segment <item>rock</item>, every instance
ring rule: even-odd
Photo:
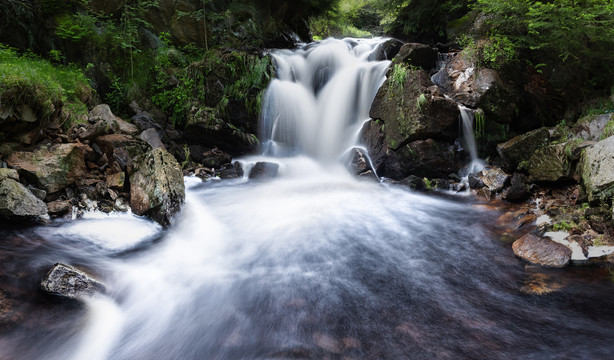
[[[457,105],[453,100],[434,94],[429,90],[433,85],[425,71],[410,70],[407,75],[403,84],[394,84],[389,77],[379,89],[370,109],[370,118],[383,120],[385,139],[388,147],[395,150],[410,142],[417,140],[424,140],[442,134],[446,129],[454,127],[453,132],[457,132],[457,125],[460,112]]]
[[[6,161],[12,167],[18,170],[20,175],[48,193],[53,193],[63,189],[72,184],[86,173],[86,169],[85,158],[87,153],[91,153],[92,149],[86,145],[75,143],[68,144],[56,144],[48,148],[42,147],[33,152],[13,152]]]
[[[235,164],[227,164],[223,165],[218,173],[218,176],[222,179],[232,179],[241,178],[244,176],[244,172],[242,167],[240,163],[238,162],[233,163]]]
[[[185,188],[181,168],[174,157],[164,149],[158,148],[138,157],[135,161],[133,170],[130,175],[130,206],[133,212],[138,215],[148,215],[164,226],[168,226],[174,214],[178,212],[185,199]]]
[[[277,176],[279,168],[279,164],[275,163],[265,162],[257,162],[250,170],[248,178],[254,180],[258,179],[262,179],[273,178]]]
[[[470,188],[473,189],[480,189],[484,187],[485,185],[480,176],[481,172],[479,173],[472,173],[468,175],[468,183]]]
[[[41,289],[48,293],[72,299],[78,299],[91,296],[97,293],[103,293],[107,291],[105,285],[84,272],[74,267],[60,263],[57,263],[50,269],[45,277],[41,282]]]
[[[38,119],[35,113],[29,105],[25,104],[16,107],[17,112],[21,115],[21,120],[25,122],[32,123],[34,123],[38,121]]]
[[[518,164],[523,161],[528,161],[532,154],[537,150],[547,145],[550,137],[549,132],[546,128],[541,128],[536,130],[517,136],[506,142],[497,145],[497,151],[501,157],[512,170],[517,168]]]
[[[571,261],[572,250],[564,245],[553,241],[547,238],[542,238],[531,233],[528,233],[513,243],[512,247],[515,254],[525,260],[532,263],[544,266],[560,268],[564,267]]]
[[[363,149],[355,147],[346,154],[343,162],[346,164],[349,170],[352,174],[358,175],[366,172],[372,170],[370,164],[368,153]]]
[[[403,177],[413,174],[419,177],[436,178],[442,178],[451,173],[458,171],[460,164],[456,162],[456,153],[450,145],[441,142],[437,142],[432,139],[414,141],[396,150],[395,152],[397,156]]]
[[[116,117],[116,121],[119,127],[119,132],[123,134],[132,135],[134,135],[138,133],[138,129],[136,125],[130,123],[118,117]]]
[[[36,196],[20,183],[14,179],[14,173],[10,173],[10,177],[0,178],[0,218],[7,219],[28,219],[41,217],[47,215],[47,208],[44,202]]]
[[[13,169],[4,168],[0,168],[0,181],[2,181],[6,179],[11,179],[15,181],[19,181],[20,180],[19,175],[17,170]]]
[[[44,201],[47,195],[47,192],[43,190],[39,189],[35,187],[30,184],[30,185],[27,186],[28,190],[29,190],[38,198]]]
[[[61,216],[67,214],[72,211],[72,206],[73,208],[72,202],[69,200],[58,200],[47,203],[47,208],[50,215],[55,216]]]
[[[220,169],[223,165],[232,163],[232,156],[216,148],[212,150],[206,151],[202,153],[202,164],[207,167],[215,169]]]
[[[614,114],[610,113],[609,114],[605,114],[593,116],[588,116],[581,119],[575,124],[571,131],[575,136],[583,139],[589,141],[600,141],[604,130],[606,126],[610,121],[614,121]]]
[[[398,184],[408,187],[412,190],[417,191],[423,191],[427,190],[423,179],[414,175],[411,175],[398,182]]]
[[[529,186],[527,183],[528,180],[526,176],[520,173],[515,173],[512,178],[510,187],[507,190],[504,195],[504,199],[511,202],[520,202],[525,200],[529,198],[531,194]]]
[[[544,147],[534,152],[529,161],[528,170],[532,181],[546,181],[553,182],[570,178],[571,174],[571,164],[567,156],[565,149],[568,143],[559,143],[561,144],[549,145]]]
[[[389,39],[383,43],[379,44],[375,51],[370,55],[369,60],[375,61],[392,60],[399,52],[404,43],[401,41],[394,39]]]
[[[396,63],[402,63],[422,68],[423,70],[428,71],[432,69],[436,66],[437,56],[437,52],[427,45],[415,43],[405,43],[399,50],[393,61]]]
[[[385,136],[382,130],[382,122],[379,120],[373,120],[366,122],[361,130],[361,138],[360,143],[364,144],[370,157],[372,167],[378,174],[394,179],[401,179],[403,175],[393,176],[392,177],[389,170],[385,176],[385,166],[388,159],[389,161],[389,151],[385,141]]]
[[[162,127],[155,121],[151,114],[147,112],[140,112],[132,117],[131,119],[133,123],[137,128],[138,130],[143,131],[151,128],[155,128],[156,130],[163,131]]]
[[[614,195],[614,135],[607,138],[586,149],[583,155],[582,160],[581,180],[589,200],[591,202],[599,200],[606,200],[610,198]]]
[[[509,175],[499,168],[496,167],[491,169],[485,170],[482,171],[480,177],[485,187],[487,187],[489,191],[494,192],[498,192],[502,190],[510,179]]]
[[[77,136],[82,140],[89,140],[94,139],[102,135],[106,134],[113,133],[119,130],[119,125],[114,119],[110,122],[100,117],[93,117],[89,120],[95,123],[87,127],[83,127],[77,132]]]
[[[95,143],[106,156],[109,162],[117,161],[121,166],[123,171],[129,164],[133,163],[133,158],[150,150],[150,145],[141,140],[125,134],[111,134],[98,137],[95,141]]]
[[[125,173],[123,172],[119,172],[113,174],[107,175],[106,179],[106,183],[109,188],[111,188],[120,190],[124,188],[125,184]]]
[[[154,149],[160,148],[165,149],[166,149],[165,145],[162,142],[160,137],[157,132],[154,128],[150,128],[148,129],[143,131],[139,136],[140,139],[147,143]]]

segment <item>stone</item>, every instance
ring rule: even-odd
[[[30,106],[26,104],[22,104],[16,108],[20,115],[22,121],[30,123],[34,123],[38,121],[38,119],[35,113]]]
[[[581,181],[590,202],[610,199],[614,194],[614,135],[607,138],[586,149],[582,157]]]
[[[86,127],[83,127],[76,133],[80,140],[91,140],[96,138],[102,135],[112,133],[119,129],[117,122],[109,123],[105,120],[100,117],[93,117],[89,119],[94,123]]]
[[[429,46],[417,43],[406,43],[400,47],[398,53],[394,58],[394,63],[402,63],[421,68],[424,70],[428,71],[432,69],[436,66],[437,56],[437,52]]]
[[[11,179],[16,181],[20,181],[19,175],[17,170],[13,169],[4,168],[0,168],[0,181],[2,181],[6,179]]]
[[[72,266],[60,263],[57,263],[50,269],[40,284],[42,290],[47,293],[71,299],[81,299],[85,297],[90,297],[98,293],[105,293],[106,289],[105,285],[86,273]]]
[[[498,192],[502,190],[508,182],[511,177],[498,167],[493,168],[482,171],[480,177],[485,187],[487,187],[489,191],[494,192]]]
[[[448,129],[454,128],[452,132],[457,133],[457,125],[460,112],[455,101],[435,94],[429,91],[433,84],[426,73],[420,70],[410,70],[407,75],[403,84],[394,84],[389,77],[379,89],[370,109],[370,118],[381,120],[384,125],[383,129],[387,146],[394,150],[398,149],[408,143],[417,140],[423,140],[437,136],[441,134]]]
[[[351,173],[358,175],[366,172],[372,170],[370,165],[369,156],[367,152],[363,149],[355,147],[351,150],[345,155],[344,163],[347,165]]]
[[[551,145],[543,147],[533,153],[529,160],[528,171],[532,181],[542,181],[555,182],[561,180],[569,179],[571,175],[571,164],[566,153],[565,149],[568,144],[567,142],[563,143]]]
[[[69,200],[57,200],[47,203],[47,205],[48,213],[53,216],[61,216],[67,214],[72,211],[72,206],[73,208],[72,202]]]
[[[395,151],[403,177],[405,177],[411,174],[421,177],[434,178],[442,178],[459,170],[460,163],[457,163],[457,154],[450,145],[443,142],[437,142],[431,138],[424,140],[419,140],[411,142],[400,148]]]
[[[600,141],[604,130],[606,126],[610,121],[614,121],[614,113],[610,113],[606,114],[589,116],[579,119],[571,131],[575,136],[583,139],[589,141]]]
[[[528,161],[532,154],[537,150],[547,145],[550,138],[550,132],[545,128],[541,128],[515,137],[508,141],[497,145],[497,152],[506,163],[512,170],[516,169],[519,163],[523,161]]]
[[[233,163],[235,164],[226,164],[221,167],[219,173],[218,171],[218,176],[222,179],[232,179],[241,178],[244,176],[244,172],[242,167],[240,163],[238,162]]]
[[[44,201],[47,195],[47,192],[43,190],[37,188],[29,184],[27,187],[36,197]]]
[[[7,219],[29,219],[43,217],[47,215],[47,208],[44,202],[38,198],[30,191],[20,183],[12,178],[7,177],[0,180],[0,218]]]
[[[118,117],[116,117],[116,121],[119,127],[119,132],[123,134],[132,135],[133,135],[137,134],[139,130],[137,126],[122,119]]]
[[[215,169],[218,169],[222,167],[222,165],[229,164],[232,162],[232,156],[216,148],[213,149],[208,151],[204,151],[202,154],[202,164],[207,167]]]
[[[510,186],[507,190],[504,195],[504,199],[511,202],[520,202],[525,200],[529,198],[531,194],[529,186],[527,183],[528,179],[524,174],[519,173],[515,173],[512,177]]]
[[[547,238],[543,238],[531,233],[528,233],[513,243],[512,247],[515,254],[526,261],[536,264],[549,267],[561,268],[567,266],[571,260],[572,250],[566,246],[556,242]]]
[[[86,166],[85,161],[86,153],[92,152],[92,149],[86,145],[75,143],[68,144],[56,144],[49,147],[41,147],[33,152],[13,152],[6,161],[13,168],[18,170],[20,175],[39,188],[44,190],[48,193],[53,193],[61,190],[72,184],[86,173]]]
[[[141,140],[125,134],[110,134],[108,135],[104,135],[96,138],[95,143],[106,156],[109,162],[118,161],[123,168],[132,163],[133,158],[150,150],[150,145]]]
[[[481,173],[472,173],[468,175],[468,183],[470,188],[473,189],[480,189],[484,187],[485,185],[481,178],[480,177]]]
[[[165,149],[166,149],[165,145],[162,142],[160,136],[159,136],[157,131],[153,128],[149,128],[149,129],[143,131],[139,136],[140,139],[147,143],[154,149],[160,148]]]
[[[399,52],[404,43],[398,40],[394,39],[389,39],[383,43],[379,44],[374,52],[370,55],[369,59],[372,60],[377,61],[392,60]]]
[[[124,172],[119,172],[109,175],[107,175],[106,179],[106,183],[109,188],[117,189],[120,190],[124,188],[125,184],[126,177]]]
[[[260,179],[264,179],[273,178],[277,176],[279,168],[279,164],[275,163],[267,162],[257,162],[251,169],[249,173],[248,178],[253,180]]]
[[[156,148],[140,156],[135,160],[133,169],[130,175],[130,206],[133,212],[138,215],[147,215],[164,226],[170,225],[172,217],[178,212],[185,199],[185,187],[181,168],[176,159],[164,149]]]

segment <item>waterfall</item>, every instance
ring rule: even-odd
[[[316,44],[305,45],[296,50],[277,50],[272,53],[277,69],[276,79],[271,82],[265,94],[260,129],[264,155],[280,157],[301,154],[309,156],[321,162],[337,162],[345,152],[356,145],[360,129],[365,120],[369,118],[369,109],[378,89],[385,80],[385,73],[390,61],[369,61],[369,57],[382,39],[348,39],[340,40],[331,38]]]
[[[462,133],[464,141],[464,145],[470,156],[470,162],[467,167],[464,175],[468,175],[482,170],[484,166],[484,162],[478,157],[477,145],[474,134],[474,111],[464,106],[459,104],[460,116],[461,117]]]

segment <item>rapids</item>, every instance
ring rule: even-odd
[[[387,63],[367,60],[377,43],[333,39],[292,51],[275,52],[279,79],[272,83],[266,98],[262,137],[267,143],[265,154],[240,160],[245,166],[263,160],[280,163],[279,177],[264,181],[234,180],[205,182],[187,176],[186,203],[171,228],[165,229],[146,219],[127,214],[93,214],[75,221],[58,220],[47,226],[0,229],[0,277],[5,293],[0,292],[0,321],[0,346],[1,360],[324,359],[610,359],[614,350],[614,286],[606,272],[577,270],[542,270],[526,265],[512,254],[510,244],[499,241],[491,225],[499,214],[467,199],[420,195],[392,185],[355,179],[337,160],[356,143],[355,133],[366,117],[364,109],[381,84]],[[63,301],[43,294],[37,289],[41,276],[56,261],[81,267],[105,282],[109,293],[85,299],[83,304]],[[540,296],[525,294],[519,290],[530,281],[549,282],[554,292]],[[302,113],[303,104],[288,104],[289,94],[306,98],[308,116]],[[336,109],[333,116],[321,109],[333,103],[361,109]],[[347,65],[363,75],[345,74]],[[311,64],[311,55],[323,62],[324,66]],[[318,124],[299,124],[305,116]],[[334,98],[340,90],[344,101]]]

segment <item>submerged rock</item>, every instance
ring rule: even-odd
[[[571,259],[572,251],[571,249],[564,245],[556,242],[547,238],[543,238],[531,233],[529,233],[514,242],[512,247],[515,254],[525,260],[532,263],[544,266],[560,268],[568,265]]]
[[[175,158],[164,149],[158,148],[138,157],[135,161],[133,170],[130,175],[130,206],[133,212],[138,215],[147,215],[164,226],[168,226],[174,214],[178,212],[185,199],[185,186],[183,180],[183,174],[180,167]]]
[[[84,297],[91,296],[97,293],[103,293],[107,290],[103,284],[84,272],[74,267],[60,263],[57,263],[50,269],[40,285],[42,290],[48,293],[72,299],[78,299]]]
[[[265,162],[257,162],[251,169],[249,173],[249,179],[262,179],[273,178],[277,176],[279,168],[279,164],[275,163]]]

